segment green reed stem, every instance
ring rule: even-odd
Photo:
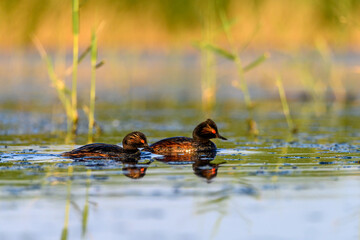
[[[270,53],[266,52],[260,56],[252,62],[247,65],[243,68],[244,73],[245,73],[253,69],[262,63],[270,57]]]
[[[72,129],[73,133],[75,133],[77,129],[78,116],[77,107],[77,73],[78,67],[79,37],[79,0],[72,0],[72,12],[73,34],[73,62],[72,83],[72,90],[71,94],[72,104]]]
[[[91,142],[93,141],[93,129],[95,120],[94,119],[95,106],[96,90],[96,78],[97,58],[97,40],[96,36],[95,31],[92,32],[91,51],[91,79],[90,100],[90,106],[88,118],[89,119],[88,134],[88,141]]]
[[[70,92],[66,86],[63,80],[60,79],[55,72],[53,64],[46,51],[39,40],[35,37],[32,39],[34,44],[39,52],[42,58],[45,62],[47,67],[49,77],[55,88],[57,92],[59,98],[65,110],[67,117],[67,122],[68,132],[71,131],[72,108],[71,101],[69,94]]]
[[[249,92],[247,84],[244,77],[244,73],[242,65],[240,58],[236,55],[235,62],[237,69],[239,77],[240,83],[240,87],[244,95],[244,98],[247,108],[250,109],[252,108],[252,103]]]
[[[290,114],[289,106],[287,100],[281,77],[279,77],[276,79],[276,83],[278,88],[280,99],[282,104],[283,112],[285,116],[290,131],[294,133],[296,131],[296,127],[295,129],[294,124]]]
[[[68,239],[68,235],[69,217],[70,209],[71,191],[71,186],[72,182],[71,178],[73,173],[73,167],[71,166],[69,166],[68,171],[67,191],[67,197],[65,209],[65,216],[64,225],[61,236],[61,240],[65,240]]]
[[[58,78],[57,77],[54,71],[53,65],[50,59],[46,56],[46,58],[45,60],[47,64],[48,73],[51,80],[54,85],[57,92],[59,98],[65,110],[68,117],[68,119],[71,115],[71,104],[70,99],[66,93],[67,90],[63,81]]]
[[[230,30],[231,24],[227,18],[227,17],[224,11],[220,11],[220,18],[222,23],[223,29],[227,38],[229,44],[234,57],[234,61],[237,68],[237,70],[239,77],[239,84],[244,96],[245,103],[248,109],[252,109],[252,103],[249,92],[247,84],[245,80],[244,73],[244,69],[241,60],[239,56],[238,50],[235,44],[234,45],[234,40]]]

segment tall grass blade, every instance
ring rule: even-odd
[[[235,56],[235,55],[231,53],[226,50],[212,44],[207,43],[203,45],[202,48],[212,51],[217,54],[229,60],[230,60],[234,61],[236,57]]]
[[[91,78],[90,99],[90,106],[88,120],[89,118],[88,135],[88,141],[91,142],[93,141],[93,137],[94,117],[95,108],[96,88],[96,79],[97,59],[97,41],[95,31],[92,32],[91,51]]]
[[[47,67],[49,77],[55,88],[57,92],[59,98],[65,110],[67,117],[67,121],[68,133],[71,129],[71,125],[72,113],[72,109],[70,95],[70,91],[65,85],[64,81],[59,78],[56,74],[54,70],[54,67],[52,62],[46,51],[39,40],[35,37],[32,38],[33,42],[39,52]]]
[[[78,66],[79,38],[79,0],[72,0],[72,12],[73,34],[73,63],[72,84],[72,90],[71,94],[72,104],[72,133],[76,133],[77,129],[78,120],[77,101],[77,70]]]
[[[317,40],[316,38],[316,46],[317,50],[322,58],[324,63],[324,68],[328,75],[327,79],[329,79],[327,84],[330,86],[335,96],[336,100],[343,103],[346,101],[347,96],[347,92],[345,87],[341,79],[342,71],[337,70],[335,67],[336,66],[333,61],[333,53],[330,47],[326,41],[322,38],[318,38]]]
[[[90,46],[86,48],[83,53],[81,53],[79,58],[78,59],[78,65],[82,62],[85,57],[90,53],[91,47],[92,46]],[[73,73],[73,66],[71,66],[67,68],[65,72],[65,76],[68,76]]]
[[[276,79],[276,83],[278,88],[280,99],[282,104],[283,112],[285,116],[289,129],[293,134],[297,133],[297,129],[294,124],[290,114],[290,111],[286,96],[282,81],[281,77],[279,77]]]
[[[94,119],[94,125],[93,125],[95,129],[94,130],[95,135],[100,135],[102,133],[102,129],[100,125],[97,122],[95,118]],[[83,105],[82,108],[86,116],[89,117],[90,110],[89,106],[85,105]]]
[[[231,25],[224,11],[220,11],[219,15],[222,23],[222,26],[230,46],[232,51],[235,57],[234,60],[237,70],[239,77],[239,83],[238,85],[242,92],[243,92],[245,103],[247,107],[248,110],[251,110],[253,105],[252,104],[250,96],[246,82],[244,76],[244,69],[240,58],[238,54],[238,50],[234,43],[233,37],[230,30],[231,26]],[[250,111],[250,114],[252,114],[252,111]]]
[[[89,54],[91,50],[91,46],[89,46],[83,51],[85,52],[81,53],[78,59],[78,64],[81,63],[84,58]]]
[[[264,54],[260,56],[252,62],[248,64],[248,65],[243,68],[244,72],[247,72],[253,69],[262,63],[270,57],[270,54],[268,53],[264,53]]]
[[[243,93],[245,102],[246,105],[248,110],[251,110],[253,106],[248,88],[246,81],[244,77],[244,70],[242,66],[241,60],[236,54],[235,62],[236,68],[237,66],[237,70],[239,77],[239,83],[238,85]]]

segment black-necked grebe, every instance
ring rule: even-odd
[[[124,138],[122,142],[123,144],[123,148],[117,145],[101,143],[88,144],[78,148],[71,151],[62,153],[61,156],[69,157],[74,158],[82,158],[86,157],[93,158],[132,158],[140,156],[140,152],[138,148],[143,148],[147,149],[149,148],[146,137],[143,133],[137,131],[128,134]]]
[[[158,154],[162,154],[165,155],[171,153],[189,152],[210,151],[216,151],[216,145],[209,139],[215,138],[219,138],[224,140],[228,140],[226,138],[221,136],[218,131],[217,127],[214,121],[210,119],[208,119],[201,123],[194,129],[193,134],[193,138],[183,137],[177,137],[167,138],[159,141],[151,145],[150,144],[151,152]]]

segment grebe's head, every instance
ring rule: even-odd
[[[197,140],[208,140],[214,138],[219,138],[224,140],[228,140],[226,138],[220,135],[218,131],[217,126],[213,120],[209,119],[207,119],[207,120],[201,123],[194,129],[193,134],[193,138]]]
[[[129,133],[125,136],[122,143],[123,143],[123,148],[126,149],[132,149],[145,148],[149,148],[146,137],[143,133],[137,131]]]

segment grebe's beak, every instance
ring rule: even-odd
[[[219,138],[223,140],[227,140],[228,139],[224,137],[219,134],[217,134],[217,138]]]
[[[152,148],[148,145],[147,145],[143,147],[144,152],[145,151],[152,152]]]

